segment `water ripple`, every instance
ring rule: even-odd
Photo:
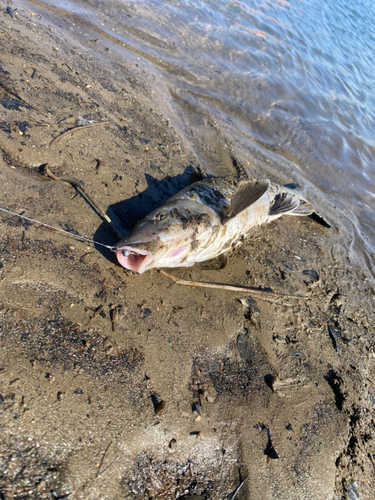
[[[59,3],[62,8],[94,27],[110,39],[126,46],[157,66],[164,74],[171,87],[178,90],[178,94],[197,109],[214,116],[228,125],[227,130],[240,141],[248,137],[294,161],[307,182],[323,193],[330,192],[335,198],[335,205],[359,228],[354,237],[364,238],[374,253],[375,236],[368,218],[375,212],[375,169],[373,163],[375,148],[375,64],[373,55],[375,46],[375,4],[370,0],[333,0],[329,2],[286,0],[127,0],[71,0]],[[343,212],[348,202],[352,208],[351,212]],[[53,0],[47,0],[52,9]]]

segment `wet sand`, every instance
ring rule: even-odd
[[[119,267],[111,253],[1,213],[0,364],[0,490],[3,499],[34,498],[104,499],[191,498],[214,499],[372,499],[375,475],[374,408],[375,404],[374,331],[374,288],[364,273],[350,264],[350,245],[338,227],[327,228],[310,218],[283,218],[255,231],[223,261],[170,272],[180,278],[268,288],[281,293],[306,296],[305,300],[263,299],[243,293],[187,287],[173,283],[156,270],[138,276]],[[1,207],[111,245],[118,239],[76,189],[43,176],[43,167],[47,162],[55,175],[79,178],[125,236],[137,220],[204,172],[235,173],[236,166],[220,132],[203,120],[197,124],[195,143],[162,102],[163,91],[149,74],[125,61],[115,68],[107,62],[105,47],[95,53],[89,40],[86,46],[67,39],[29,11],[19,8],[13,19],[6,13],[0,14],[0,151]],[[255,149],[248,170],[255,176],[269,178],[269,162],[279,161],[280,178],[272,181],[284,182],[288,165]],[[63,132],[81,125],[106,121],[110,124],[75,130],[50,143]],[[234,155],[241,160],[240,145]],[[316,207],[323,213],[329,204]]]

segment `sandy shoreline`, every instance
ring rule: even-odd
[[[345,236],[310,219],[284,218],[256,231],[229,256],[225,267],[173,270],[173,275],[190,279],[262,287],[285,293],[311,295],[309,301],[263,300],[245,294],[178,286],[155,270],[140,276],[121,270],[110,253],[1,214],[0,363],[0,490],[3,498],[83,498],[87,499],[148,498],[230,498],[246,477],[236,499],[372,499],[375,476],[374,408],[375,404],[374,329],[374,290],[362,271],[348,265]],[[218,138],[198,151],[163,102],[153,77],[127,60],[111,69],[104,46],[98,52],[65,38],[36,15],[19,7],[14,20],[6,13],[0,14],[0,152],[1,206],[55,226],[113,245],[117,237],[73,188],[43,177],[41,165],[48,163],[55,174],[72,176],[81,180],[125,235],[136,221],[194,179],[199,168],[210,168],[222,160],[215,173],[234,172],[229,155],[216,147]],[[76,131],[51,144],[52,140],[71,127],[92,122],[109,121],[109,125]],[[268,177],[264,163],[254,154],[254,175]]]

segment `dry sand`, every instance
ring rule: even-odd
[[[307,295],[307,300],[262,299],[248,294],[179,286],[155,270],[139,276],[122,270],[109,252],[1,214],[0,311],[0,499],[170,499],[174,498],[312,500],[373,499],[375,480],[374,288],[363,272],[349,263],[349,244],[337,225],[330,229],[309,218],[284,218],[257,230],[223,262],[170,272],[189,279],[272,288],[276,292]],[[93,53],[92,46],[70,41],[28,10],[20,8],[12,19],[8,13],[0,13],[0,162],[1,206],[36,219],[113,245],[118,238],[100,219],[84,198],[71,187],[42,176],[43,166],[48,162],[54,174],[79,178],[125,235],[140,217],[191,182],[198,172],[233,173],[235,168],[220,132],[208,119],[196,124],[196,137],[171,117],[153,76],[125,60],[115,67],[107,63],[105,45]],[[273,160],[258,151],[246,151],[251,174],[270,178],[268,166]],[[74,131],[49,144],[62,132],[89,121],[109,121],[108,125]],[[280,158],[280,183],[287,170]],[[330,205],[320,205],[320,213]]]

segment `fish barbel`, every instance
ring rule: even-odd
[[[185,267],[191,266],[198,262],[209,260],[231,249],[237,240],[243,236],[253,227],[274,220],[284,214],[301,216],[310,215],[314,208],[290,189],[274,184],[267,180],[244,179],[233,176],[208,178],[192,184],[171,197],[164,205],[153,211],[137,223],[131,234],[115,245],[118,262],[125,268],[140,274],[152,268]]]

